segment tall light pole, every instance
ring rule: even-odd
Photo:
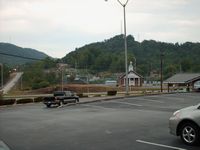
[[[164,55],[162,49],[160,52],[160,86],[161,94],[163,91],[163,57]]]
[[[129,0],[125,0],[127,1],[123,3],[119,0],[117,0],[122,7],[123,7],[124,19],[124,40],[125,54],[125,70],[126,74],[125,72],[126,76],[125,83],[126,90],[126,94],[127,96],[129,92],[128,83],[128,72],[127,57],[127,46],[126,31],[126,6]],[[109,0],[104,0],[107,1]]]
[[[3,89],[3,65],[4,64],[0,63],[1,67],[1,89]]]
[[[63,67],[61,70],[61,91],[63,91]]]
[[[64,80],[63,82],[64,78],[64,74],[63,76],[64,72],[64,68],[65,69],[63,64],[60,64],[59,68],[57,69],[60,71],[61,75],[61,84],[60,82],[61,86],[61,91],[63,91],[63,87],[64,83],[63,84]]]

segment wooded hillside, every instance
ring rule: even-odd
[[[145,40],[141,43],[134,40],[134,38],[131,34],[127,37],[128,51],[128,61],[134,61],[134,56],[137,61],[137,71],[144,76],[148,76],[151,71],[155,70],[159,71],[160,67],[160,57],[161,51],[163,54],[164,66],[164,74],[166,78],[172,75],[177,72],[200,72],[200,43],[194,43],[188,42],[181,44],[177,43],[173,44],[174,43],[168,43],[160,42],[152,40]],[[123,35],[118,35],[110,39],[95,43],[89,44],[75,50],[75,51],[71,52],[64,57],[63,61],[69,64],[73,67],[80,68],[86,68],[91,71],[98,72],[106,71],[113,72],[124,72],[125,68],[124,62],[124,40]]]
[[[29,62],[33,62],[35,57],[36,60],[47,58],[49,56],[45,54],[36,50],[28,48],[23,48],[12,44],[6,43],[0,43],[0,63],[3,63],[12,66],[24,64]],[[27,58],[34,58],[32,59],[25,59]],[[15,57],[18,56],[20,57]]]

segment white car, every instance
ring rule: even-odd
[[[169,120],[169,125],[170,133],[174,135],[179,136],[181,137],[182,141],[188,145],[195,145],[200,143],[200,104],[194,106],[192,106],[182,109],[179,110],[173,113]]]

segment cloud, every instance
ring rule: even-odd
[[[101,41],[117,34],[121,34],[123,17],[123,10],[121,5],[115,0],[110,0],[106,2],[103,0],[96,1],[92,0],[75,0],[77,1],[69,0],[0,0],[0,41],[8,42],[11,38],[13,43],[28,47],[37,48],[44,51],[53,56],[56,56],[55,51],[56,49],[57,57],[62,57],[68,52],[73,50],[76,48],[92,42]],[[191,41],[200,41],[200,32],[199,27],[200,9],[198,8],[200,5],[200,0],[175,0],[171,1],[167,0],[129,0],[126,11],[127,21],[127,34],[140,35],[140,40],[149,39],[158,39],[164,41],[174,42]]]

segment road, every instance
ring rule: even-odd
[[[23,74],[23,72],[17,72],[14,78],[11,79],[3,88],[3,94],[7,94],[16,84],[19,80]]]
[[[108,101],[97,102],[84,104],[79,104],[71,106],[64,106],[60,108],[46,108],[42,103],[36,104],[19,105],[8,107],[4,107],[0,108],[0,139],[9,145],[12,150],[199,150],[199,147],[193,147],[184,145],[179,138],[169,134],[168,123],[169,118],[175,110],[188,106],[200,103],[200,93],[180,93],[178,94],[170,94],[147,96],[127,98]]]

